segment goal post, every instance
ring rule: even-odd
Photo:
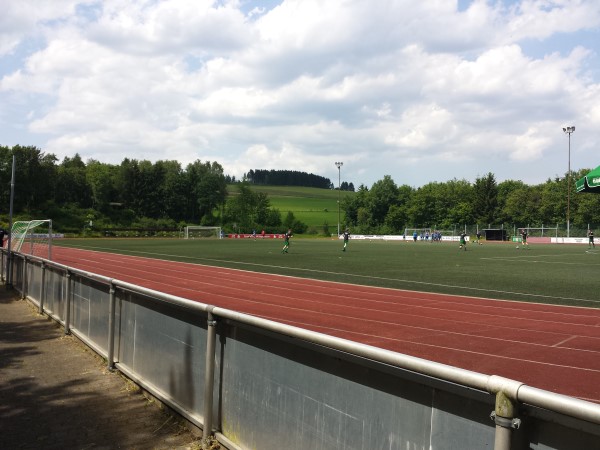
[[[420,239],[422,235],[429,234],[427,235],[431,236],[432,230],[431,228],[405,228],[404,232],[404,236],[408,239],[408,238],[412,239],[415,232],[417,233],[417,237]]]
[[[51,260],[52,258],[52,220],[48,219],[43,220],[17,221],[13,223],[10,234],[10,250],[13,252],[18,252]]]
[[[222,231],[222,227],[204,226],[186,226],[184,230],[184,239],[209,238],[223,239]]]

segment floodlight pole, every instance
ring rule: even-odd
[[[571,148],[570,141],[571,135],[575,130],[575,126],[569,126],[567,127],[563,127],[563,131],[568,135],[568,162],[567,185],[567,213],[566,217],[567,223],[567,238],[571,237],[570,236],[570,188],[571,190],[570,181],[570,171],[571,173],[570,164],[570,158]]]
[[[338,238],[340,235],[340,201],[341,181],[341,166],[343,166],[343,162],[335,162],[335,164],[338,169],[338,221],[337,232]]]

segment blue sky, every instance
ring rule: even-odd
[[[83,158],[118,164],[126,157],[151,161],[178,159],[183,166],[197,159],[219,162],[228,174],[240,177],[250,169],[290,169],[307,171],[337,180],[336,161],[344,161],[341,180],[369,186],[389,174],[396,183],[414,186],[457,178],[471,181],[492,171],[498,181],[512,179],[534,184],[565,174],[568,166],[568,140],[561,127],[576,125],[571,141],[571,168],[576,169],[600,166],[600,3],[596,0],[452,1],[290,0],[278,1],[222,0],[105,0],[6,0],[0,22],[0,145],[34,145],[60,159],[79,153]]]

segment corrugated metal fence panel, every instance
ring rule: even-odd
[[[153,385],[175,400],[188,411],[198,414],[202,412],[206,340],[206,317],[171,305],[157,302],[130,292],[119,292],[117,302],[115,345],[118,363]]]
[[[51,267],[45,267],[45,287],[46,289],[44,305],[44,312],[52,316],[57,320],[62,321],[64,313],[64,290],[65,284],[64,277],[64,273]],[[27,295],[32,302],[38,306],[40,305],[42,289],[42,267],[40,263],[28,261],[27,266]],[[16,259],[14,275],[22,271],[23,259]],[[22,277],[13,285],[21,291],[22,281]]]
[[[45,308],[52,312],[64,322],[64,315],[66,303],[66,279],[64,275],[64,272],[53,268],[46,268],[46,297],[44,302]]]
[[[305,347],[243,328],[232,328],[220,341],[222,359],[221,418],[223,433],[243,448],[255,448],[263,450],[290,448],[371,450],[369,449],[459,449],[463,450],[493,448],[494,426],[489,417],[493,404],[469,400],[472,417],[464,418],[465,398],[455,395],[441,394],[424,379],[410,380],[344,359],[338,354],[326,352],[316,346]]]
[[[39,265],[28,262],[27,267],[27,294],[30,298],[36,300],[33,302],[39,306],[39,299],[40,299],[42,283],[41,284],[42,273],[41,268]]]
[[[71,326],[91,342],[106,355],[108,342],[108,333],[109,289],[108,285],[78,276],[71,276],[72,288],[72,305]]]

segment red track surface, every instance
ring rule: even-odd
[[[569,307],[453,296],[352,285],[272,275],[208,266],[55,247],[53,255],[56,261],[66,265],[186,298],[254,315],[335,336],[483,373],[505,376],[539,388],[600,403],[600,309]]]

